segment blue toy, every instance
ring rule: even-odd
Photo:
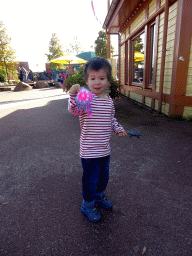
[[[144,135],[141,135],[141,131],[137,132],[136,131],[135,133],[133,128],[130,132],[127,133],[131,136],[130,137],[134,136],[139,138],[141,138],[139,137]]]

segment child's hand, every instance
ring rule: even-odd
[[[70,94],[77,94],[80,90],[80,85],[78,84],[76,84],[72,86],[69,91]]]
[[[127,133],[124,131],[121,132],[117,135],[120,137],[127,136]]]

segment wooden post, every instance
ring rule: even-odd
[[[120,45],[121,41],[120,34],[118,34],[118,50],[119,54],[118,59],[118,79],[121,83],[121,46]]]
[[[163,90],[164,76],[165,62],[166,52],[167,34],[168,24],[169,6],[169,0],[165,0],[165,4],[164,21],[163,36],[162,51],[161,64],[160,77],[159,94],[158,107],[158,111],[161,112],[162,108]]]
[[[110,38],[110,34],[107,34],[107,58],[110,59],[111,53],[111,45]],[[108,0],[108,12],[110,8],[110,0]]]
[[[189,62],[190,49],[191,45],[192,29],[191,30],[192,18],[191,12],[192,8],[192,0],[179,0],[178,3],[177,22],[176,27],[175,42],[173,62],[173,68],[171,86],[171,102],[169,112],[169,116],[183,116],[184,106],[187,106],[186,97],[185,99],[187,81]]]

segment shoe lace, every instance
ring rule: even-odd
[[[103,200],[101,201],[107,201],[108,200],[106,196],[104,194],[101,199]]]

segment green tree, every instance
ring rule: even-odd
[[[4,72],[5,73],[9,83],[9,73],[16,73],[16,70],[18,66],[18,63],[14,60],[16,59],[15,54],[15,50],[13,49],[12,48],[10,44],[11,40],[6,33],[6,29],[2,21],[0,21],[0,64],[1,76]]]
[[[72,85],[76,84],[80,84],[80,85],[85,87],[86,85],[86,83],[84,77],[84,65],[83,63],[80,67],[80,70],[76,72],[76,73],[71,76],[68,77],[65,82],[66,88],[68,91],[72,86]]]
[[[134,50],[138,52],[144,53],[143,50],[143,44],[142,39],[140,36],[138,37],[134,40]]]
[[[107,58],[107,36],[105,32],[101,30],[100,32],[99,30],[99,35],[95,41],[95,55],[100,57]],[[114,48],[112,45],[111,47],[111,54],[112,56],[114,52]]]
[[[77,55],[83,52],[82,46],[80,42],[78,37],[76,35],[70,43],[68,47],[66,47],[65,52],[67,53],[71,53],[75,55]]]
[[[58,37],[56,33],[54,33],[53,32],[52,37],[49,43],[49,54],[45,54],[47,55],[47,58],[48,62],[49,62],[54,59],[60,57],[64,55],[63,50],[63,48]],[[62,68],[63,65],[61,64],[54,63],[50,63],[50,67],[53,68],[57,68],[55,69]]]

